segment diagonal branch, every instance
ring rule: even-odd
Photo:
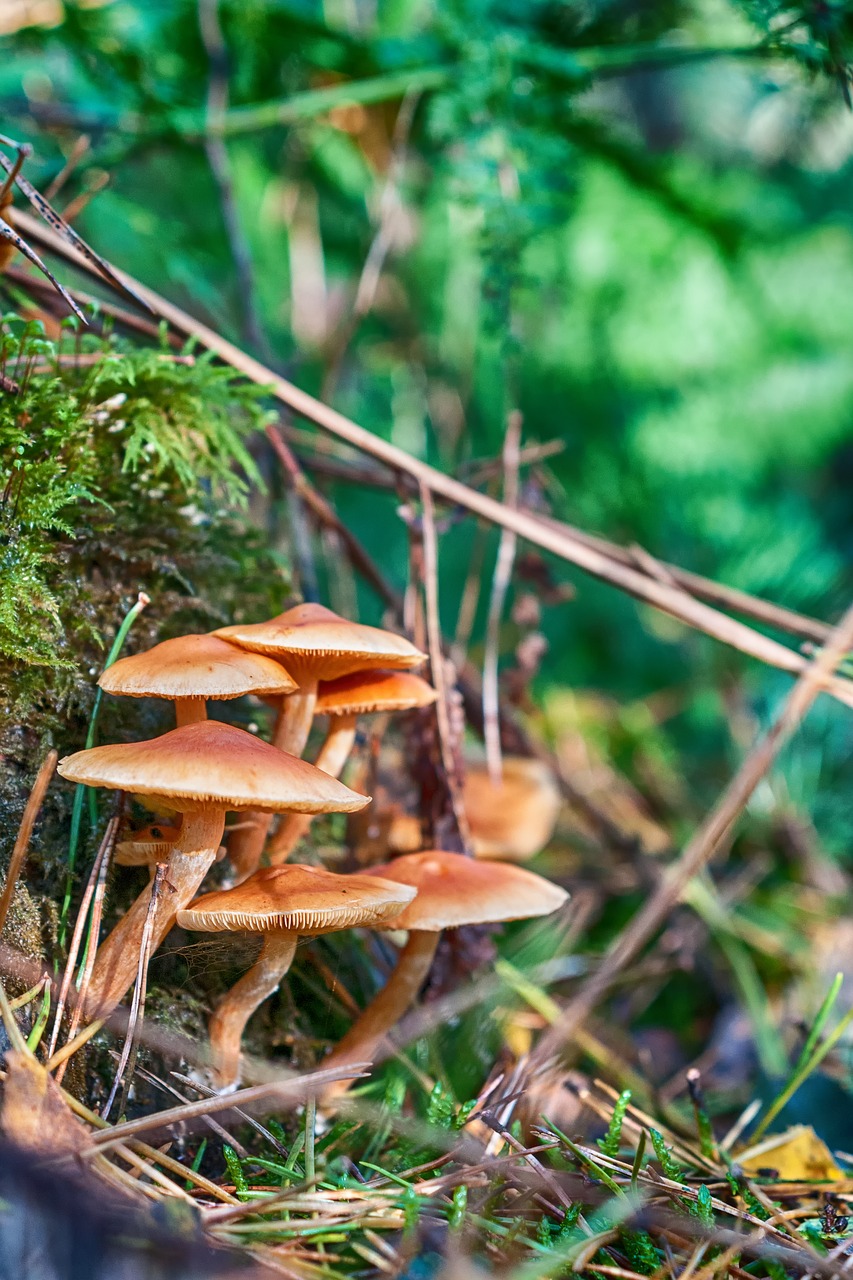
[[[357,449],[373,456],[391,469],[408,476],[435,495],[492,522],[686,624],[765,663],[798,676],[810,666],[804,657],[697,599],[675,585],[650,578],[639,569],[620,563],[576,535],[570,528],[548,522],[521,509],[513,509],[449,476],[369,431],[297,387],[153,291],[122,275],[157,313],[180,332],[191,337],[250,380],[267,388],[284,405]],[[50,251],[86,270],[87,262],[50,230],[26,215],[20,215],[20,223],[28,235]],[[839,677],[827,677],[824,688],[845,705],[853,706],[853,682]]]

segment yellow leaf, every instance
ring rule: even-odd
[[[797,1125],[780,1134],[776,1134],[745,1150],[735,1158],[747,1174],[757,1174],[761,1171],[773,1169],[779,1181],[841,1181],[845,1176],[835,1162],[829,1149],[811,1126]]]

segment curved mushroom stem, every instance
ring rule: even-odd
[[[328,1067],[342,1065],[348,1062],[364,1062],[371,1059],[387,1034],[406,1012],[415,999],[430,969],[440,937],[440,932],[412,930],[388,982],[363,1011],[323,1065]],[[334,1096],[346,1090],[348,1082],[344,1080],[332,1085],[326,1096]]]
[[[283,698],[271,741],[274,746],[295,756],[302,755],[310,733],[317,697],[317,683],[316,679],[303,685],[295,693]],[[228,845],[228,853],[235,871],[235,883],[239,883],[258,868],[272,817],[271,813],[249,810],[244,813],[240,829],[235,831]]]
[[[199,697],[178,698],[175,703],[176,726],[179,727],[207,720],[207,712],[206,699]]]
[[[216,857],[224,829],[225,809],[210,808],[185,814],[179,837],[169,853],[163,889],[155,907],[150,946],[152,954],[173,926],[177,913],[192,899]],[[86,999],[86,1011],[92,1017],[106,1017],[117,1005],[136,978],[144,929],[152,890],[150,885],[145,888],[119,923],[98,948]]]
[[[315,766],[332,777],[339,778],[355,742],[357,717],[353,715],[336,716],[315,761]],[[314,815],[293,813],[285,816],[270,843],[268,852],[271,866],[286,862],[296,845],[310,828]]]
[[[242,1034],[248,1021],[257,1008],[274,992],[289,969],[295,952],[298,934],[282,931],[265,935],[260,955],[254,966],[245,974],[227,994],[212,1014],[209,1025],[211,1048],[217,1082],[220,1088],[226,1088],[237,1083],[239,1076],[239,1065]]]

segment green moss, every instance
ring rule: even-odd
[[[129,653],[181,632],[209,630],[236,616],[266,616],[279,610],[289,589],[286,568],[251,525],[246,511],[250,486],[260,484],[246,441],[267,420],[262,394],[207,358],[185,350],[177,362],[168,346],[137,348],[115,338],[81,337],[70,330],[58,345],[45,339],[40,326],[6,316],[0,336],[0,369],[20,386],[17,394],[0,393],[0,866],[7,859],[31,782],[44,752],[53,745],[62,753],[83,746],[98,675],[112,637],[141,589],[152,602],[135,624],[124,649]],[[67,849],[70,789],[58,781],[50,788],[35,833],[27,875],[31,884],[52,894],[60,880]],[[107,698],[103,704],[98,733],[103,740],[150,736],[174,723],[165,703]],[[99,831],[87,828],[84,834],[90,851]]]
[[[39,901],[28,890],[25,884],[19,881],[15,888],[2,934],[2,941],[28,959],[41,962],[45,960],[44,931],[44,920]],[[11,995],[21,994],[27,987],[19,983],[11,976],[8,985]],[[5,885],[5,875],[0,880],[0,892]]]

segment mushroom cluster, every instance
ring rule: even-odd
[[[549,914],[566,901],[565,891],[526,870],[436,850],[400,857],[364,874],[343,874],[286,861],[317,814],[355,813],[370,800],[338,780],[354,744],[358,717],[430,706],[437,694],[413,669],[426,657],[402,635],[350,622],[320,605],[304,603],[266,622],[222,628],[213,634],[182,636],[112,664],[100,678],[101,687],[112,694],[174,701],[177,727],[149,741],[97,746],[62,759],[58,771],[71,782],[127,791],[157,812],[176,815],[129,834],[117,847],[117,863],[151,867],[151,880],[97,950],[87,997],[87,1012],[103,1019],[116,1007],[136,978],[143,936],[154,951],[176,923],[189,930],[250,932],[263,937],[259,959],[216,1007],[210,1020],[211,1058],[219,1087],[233,1087],[239,1078],[241,1036],[251,1015],[278,987],[291,964],[298,939],[351,928],[408,930],[408,939],[392,978],[333,1052],[334,1063],[368,1059],[417,994],[429,970],[441,929]],[[270,743],[233,725],[207,719],[207,699],[228,700],[247,694],[272,701],[277,713]],[[313,764],[302,759],[315,714],[326,714],[331,726]],[[228,855],[227,885],[195,898],[212,864]],[[154,869],[157,863],[167,864],[155,899]],[[223,849],[226,814],[239,814]],[[279,828],[267,839],[276,814]]]

